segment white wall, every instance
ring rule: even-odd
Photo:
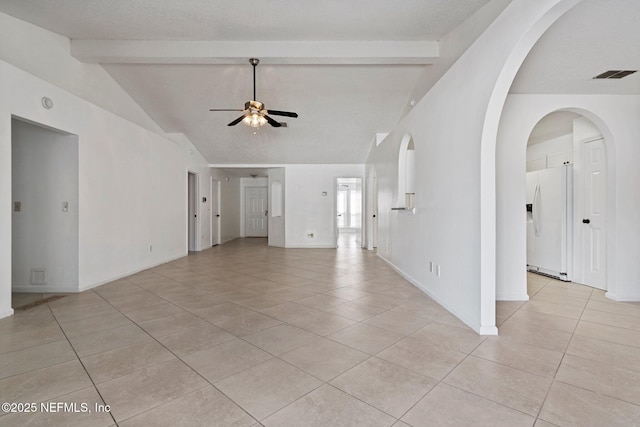
[[[640,196],[637,185],[640,180],[640,170],[637,166],[640,161],[640,123],[637,119],[640,115],[640,96],[570,95],[509,95],[500,126],[497,150],[497,221],[498,227],[497,254],[498,270],[497,281],[498,295],[526,295],[526,280],[524,270],[526,262],[526,234],[525,217],[522,207],[525,202],[525,183],[524,179],[526,140],[536,123],[548,113],[559,110],[568,110],[581,114],[595,124],[602,133],[606,142],[608,176],[607,187],[607,273],[608,297],[618,300],[640,300],[640,272],[636,267],[640,254]]]
[[[74,135],[67,135],[14,119],[11,123],[12,129],[12,208],[17,201],[21,206],[19,211],[13,210],[12,243],[12,289],[16,292],[78,292],[78,227],[79,223],[78,170],[78,138]],[[46,269],[46,284],[32,284],[31,269]],[[68,210],[64,213],[62,203],[68,203]]]
[[[221,233],[220,240],[221,244],[240,237],[241,213],[241,183],[240,178],[234,177],[228,177],[217,173],[213,176],[221,182],[220,188],[221,190],[220,200],[221,204],[220,209],[220,223]]]
[[[286,247],[295,248],[311,247],[316,248],[331,248],[336,246],[336,219],[335,214],[336,192],[336,177],[357,177],[364,178],[364,165],[346,165],[286,165],[285,205],[286,227],[285,233]],[[307,237],[308,233],[313,233],[313,238]],[[327,195],[323,196],[324,191]]]
[[[456,61],[476,40],[487,28],[505,8],[511,0],[492,0],[451,32],[447,34],[438,41],[440,52],[437,62],[432,65],[426,65],[424,71],[418,80],[406,104],[403,112],[403,116],[409,112],[411,108],[411,101],[418,102],[448,70]]]
[[[378,252],[408,278],[475,330],[483,334],[497,334],[495,323],[495,137],[505,97],[518,68],[535,42],[550,25],[578,1],[548,0],[540,1],[512,0],[496,19],[461,56],[379,146],[373,148],[367,163],[375,167],[379,191],[378,204],[379,233]],[[415,203],[416,214],[392,210],[397,200],[398,153],[401,140],[405,134],[411,135],[415,144],[417,171]],[[441,277],[429,272],[429,260],[441,267]]]
[[[54,49],[46,55],[48,63],[42,63],[43,58],[29,58],[41,54],[39,43],[44,46],[61,41],[57,35],[41,30],[17,32],[24,35],[19,44],[15,42],[18,36],[5,32],[10,27],[0,26],[4,36],[18,45],[22,52],[18,62],[25,61],[39,73],[55,72],[56,78],[65,78],[59,87],[0,59],[0,199],[7,209],[0,209],[0,318],[11,314],[11,185],[11,119],[15,116],[78,136],[79,214],[79,246],[78,285],[82,290],[182,256],[186,255],[186,170],[195,166],[184,159],[194,148],[187,141],[179,144],[78,97],[63,85],[72,84],[84,94],[114,94],[109,100],[114,109],[121,105],[123,114],[135,108],[131,100],[119,95],[117,85],[104,74],[98,79],[89,78],[90,70],[80,67],[67,57],[65,49]],[[54,107],[47,111],[40,103],[44,95],[54,100]],[[2,59],[13,60],[12,52],[6,53],[12,45],[2,45]],[[49,61],[56,70],[45,70]]]
[[[70,39],[0,12],[0,59],[9,63],[60,88],[126,119],[157,133],[162,133],[161,129],[131,97],[110,76],[101,65],[83,63],[70,56]]]
[[[286,205],[286,177],[285,168],[271,168],[269,171],[268,186],[269,184],[269,213],[270,211],[268,222],[269,231],[268,242],[269,246],[285,247],[285,231],[286,213],[284,208]],[[272,213],[275,212],[273,204],[275,201],[271,193],[272,185],[275,182],[280,182],[282,192],[280,201],[281,215],[279,216],[273,216]]]
[[[209,201],[211,185],[211,170],[208,166],[207,162],[201,154],[193,145],[189,139],[183,133],[168,133],[167,136],[173,141],[181,147],[182,159],[185,165],[184,184],[188,190],[187,174],[188,172],[196,174],[197,178],[197,219],[198,217],[197,227],[196,252],[211,246],[211,199]],[[184,204],[185,219],[187,218],[188,204],[188,194]],[[184,246],[188,248],[188,235]],[[203,203],[203,196],[208,200]]]

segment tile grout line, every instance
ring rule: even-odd
[[[69,345],[75,354],[78,361],[81,365],[87,377],[91,382],[94,389],[102,401],[103,404],[107,405],[107,404],[102,394],[91,376],[88,371],[84,363],[78,354],[75,348],[72,344],[69,338],[59,322],[57,317],[47,302],[47,306],[55,320],[58,325],[62,331]],[[114,416],[112,411],[108,411],[109,415],[117,427],[119,425]]]
[[[124,313],[120,313],[146,333],[149,337],[160,345],[173,355],[178,360],[206,382],[231,401],[250,417],[255,420],[256,419],[240,405],[215,386],[215,385],[197,371],[190,365],[182,359],[182,358],[139,325],[139,324],[130,318]],[[147,409],[128,418],[127,420],[167,404],[183,397],[191,393],[204,388],[204,387],[194,390],[193,390],[168,401]],[[127,374],[127,375],[141,371],[150,367],[157,366],[168,362],[161,362],[163,363],[154,364]],[[224,343],[220,343],[211,347],[211,348]],[[211,323],[204,319],[200,319],[209,323]],[[108,300],[104,300],[110,304]],[[119,311],[115,306],[114,308]]]

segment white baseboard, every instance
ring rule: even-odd
[[[130,272],[115,276],[106,280],[87,285],[80,286],[78,290],[70,291],[73,292],[81,292],[118,280],[161,265],[171,262],[189,255],[185,253],[167,259],[157,263],[146,266],[142,268],[131,271]]]
[[[12,292],[23,293],[75,293],[79,292],[78,287],[71,286],[49,285],[21,285],[15,286],[15,284],[12,288]]]
[[[284,247],[290,249],[334,249],[337,247],[334,245],[288,245]]]
[[[526,294],[515,293],[513,294],[507,293],[503,294],[500,294],[496,295],[496,300],[499,301],[529,301],[529,296],[525,293]]]
[[[14,310],[12,309],[10,309],[7,311],[0,312],[0,319],[11,316],[14,314]]]
[[[640,294],[629,294],[625,295],[615,294],[611,292],[605,292],[605,297],[614,301],[623,302],[636,302],[640,301]]]
[[[444,308],[480,335],[497,335],[497,328],[494,326],[482,326],[476,327],[467,319],[459,313],[458,313],[449,306],[441,301],[441,300],[420,283],[409,275],[383,256],[379,254],[376,255],[390,265],[395,271],[412,284],[435,301]]]
[[[227,243],[240,238],[241,237],[233,237],[225,240],[221,240],[219,244],[220,245]]]
[[[498,328],[495,326],[481,326],[480,329],[479,334],[482,335],[498,335]]]

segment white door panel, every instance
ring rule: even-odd
[[[267,188],[263,188],[247,187],[245,190],[245,236],[250,237],[267,237],[268,231]]]
[[[212,246],[218,245],[220,242],[220,235],[219,231],[220,227],[220,218],[219,195],[219,186],[220,182],[212,179],[211,188],[211,195],[210,199],[211,205],[211,238]]]
[[[586,285],[607,290],[606,277],[606,159],[605,144],[603,139],[584,143],[584,164],[585,182],[583,230],[583,239],[584,281]]]

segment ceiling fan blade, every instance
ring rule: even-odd
[[[263,116],[271,126],[276,127],[281,127],[282,125],[278,122],[267,115],[265,113]]]
[[[298,114],[294,112],[281,111],[273,110],[269,109],[268,112],[269,114],[274,115],[291,117],[296,118],[298,117]]]
[[[236,119],[228,124],[227,126],[234,126],[241,122],[246,116],[246,114],[245,114]]]
[[[241,109],[210,109],[208,110],[213,112],[226,111],[236,111],[240,112],[241,111],[245,111]]]

